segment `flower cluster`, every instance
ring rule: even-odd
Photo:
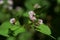
[[[29,16],[30,20],[34,21],[35,19],[36,21],[35,12],[33,11],[29,11]]]
[[[29,17],[31,21],[32,19],[33,23],[37,18],[34,16],[36,15],[34,11],[29,11]],[[38,19],[38,23],[41,24],[43,24],[43,20],[42,19]]]

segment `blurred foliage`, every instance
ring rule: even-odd
[[[60,13],[60,6],[58,5],[57,5],[54,10],[55,10],[56,14],[59,15],[58,13]]]
[[[27,10],[34,10],[34,6],[37,2],[41,7],[46,6],[44,7],[48,8],[50,4],[48,1],[44,0],[36,0],[38,1],[34,0],[33,1],[31,0],[26,0],[25,5],[27,8]]]
[[[15,40],[16,38],[11,36],[6,39],[7,40]]]
[[[57,38],[57,40],[60,40],[60,37],[58,37],[58,36],[60,36],[60,32],[59,31],[60,29],[59,28],[60,28],[59,24],[60,18],[59,18],[60,17],[60,0],[57,0],[57,3],[59,3],[57,5],[52,8],[51,8],[51,10],[49,9],[51,7],[51,5],[54,6],[51,4],[49,0],[26,0],[24,1],[24,4],[26,8],[26,10],[23,7],[18,6],[14,9],[9,10],[9,6],[13,7],[13,5],[8,5],[7,0],[4,0],[4,3],[3,4],[0,4],[0,23],[2,24],[0,25],[0,35],[5,36],[7,39],[6,40],[34,40],[34,37],[33,36],[34,36],[34,34],[37,31],[39,32],[39,34],[42,33],[45,36],[39,37],[39,38],[42,38],[42,37],[46,38],[46,35],[54,39],[56,39]],[[29,18],[29,11],[34,11],[36,15],[32,15],[35,16],[37,20],[33,22],[32,20],[30,20],[30,18]],[[46,24],[44,23],[43,24],[38,24],[38,19],[42,19],[43,21],[44,22],[46,20]],[[11,18],[15,18],[16,20],[15,24],[10,23]],[[41,8],[34,8],[34,6],[35,4],[39,4],[39,6],[41,6]],[[53,19],[51,19],[48,17],[49,15],[56,14],[54,16],[51,16]],[[54,33],[53,32],[55,31],[57,34],[54,35]],[[21,3],[21,6],[22,6],[22,3]],[[52,12],[52,9],[53,9],[53,12]],[[56,35],[59,35],[56,37]],[[47,38],[48,40],[51,40]],[[49,23],[49,25],[47,23]],[[55,29],[57,29],[56,31]],[[3,6],[6,5],[6,6]],[[49,13],[51,13],[49,14]],[[54,17],[56,17],[54,18]],[[51,20],[53,20],[51,21]],[[50,27],[50,26],[52,26]],[[51,30],[53,30],[51,31]],[[41,36],[39,35],[39,36]],[[15,4],[14,4],[15,5]],[[53,32],[52,32],[53,31]],[[58,31],[58,32],[57,31]],[[54,37],[53,37],[54,36]],[[56,38],[55,37],[56,37]],[[58,37],[58,38],[57,38]],[[43,39],[42,40],[43,40]]]
[[[57,0],[57,3],[60,4],[60,0]]]
[[[58,37],[57,40],[60,40],[60,37]]]

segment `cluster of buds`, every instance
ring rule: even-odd
[[[35,15],[36,15],[34,11],[29,11],[29,17],[31,21],[32,19],[33,23],[36,19]],[[38,19],[38,24],[43,24],[43,20],[42,19]]]
[[[29,11],[29,16],[30,20],[35,21],[36,20],[35,13],[34,11]]]

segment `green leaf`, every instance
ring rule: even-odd
[[[10,29],[15,32],[14,33],[13,35],[16,36],[20,33],[21,33],[25,32],[25,28],[21,26],[20,25],[18,20],[16,23],[16,24],[11,26]]]
[[[7,40],[15,40],[16,38],[12,36],[11,36],[6,39]]]
[[[37,2],[41,7],[43,6],[47,8],[51,5],[50,4],[48,1],[44,0],[26,0],[25,5],[28,10],[34,10],[35,9],[34,6]]]
[[[23,15],[24,11],[22,8],[18,8],[20,9],[13,11],[13,15],[16,17],[19,17]]]
[[[14,31],[15,34],[13,35],[17,35],[17,34],[22,32],[25,31],[23,28],[20,28],[20,25],[18,20],[15,25],[12,24],[8,21],[7,21],[3,23],[0,28],[0,35],[6,36],[9,37],[8,32],[9,34],[9,30],[10,28],[13,32]]]
[[[32,33],[30,32],[26,32],[22,33],[21,35],[19,35],[18,39],[21,40],[30,40],[31,36],[32,38]]]
[[[5,22],[3,21],[9,20],[10,16],[10,14],[5,14],[1,12],[0,13],[0,22]]]
[[[21,33],[25,32],[25,28],[23,27],[22,27],[18,28],[18,29],[14,31],[14,36],[16,36]]]
[[[29,16],[28,12],[27,12],[22,15],[25,17],[29,17]]]
[[[57,0],[57,3],[60,4],[60,0]]]
[[[10,36],[8,34],[9,28],[11,25],[9,22],[9,21],[5,22],[0,26],[0,35],[2,35],[8,37]]]
[[[39,29],[35,29],[38,31],[42,33],[47,35],[51,35],[51,31],[49,27],[48,26],[44,24],[40,24],[37,28]]]
[[[15,24],[16,25],[12,25],[12,23],[10,29],[13,31],[19,28],[20,28],[20,24],[18,20]]]

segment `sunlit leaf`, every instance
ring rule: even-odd
[[[13,31],[14,31],[15,34],[12,34],[15,36],[19,34],[20,33],[24,32],[26,30],[24,28],[20,26],[19,22],[17,21],[15,25],[12,24],[8,21],[7,21],[3,23],[0,28],[0,35],[7,36],[8,36],[9,32],[9,28],[10,29]]]
[[[20,25],[18,20],[15,24],[16,25],[12,25],[12,23],[10,29],[14,31],[15,30],[21,27],[20,26]]]
[[[21,33],[25,32],[25,28],[23,27],[21,27],[17,29],[14,31],[14,36],[16,36],[20,33]]]
[[[44,24],[40,24],[37,28],[39,29],[35,29],[38,31],[42,33],[47,35],[51,35],[51,31],[49,27],[48,26]]]
[[[0,30],[0,35],[7,36],[8,38],[9,34],[8,36],[9,27],[12,25],[8,22],[9,21],[5,22],[1,25]]]
[[[60,4],[60,0],[57,0],[57,3]]]
[[[21,27],[19,23],[19,21],[17,21],[15,25],[11,25],[10,28],[13,32],[14,30],[14,34],[12,35],[16,36],[20,33],[25,32],[25,31],[24,27]]]

